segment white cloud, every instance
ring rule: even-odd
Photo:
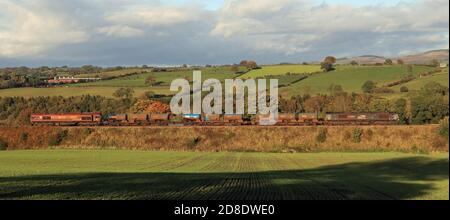
[[[275,52],[286,55],[290,55],[303,52],[306,52],[312,49],[310,43],[314,41],[319,40],[320,36],[310,35],[302,35],[298,35],[290,36],[279,35],[275,35],[270,38],[267,36],[263,36],[262,39],[252,41],[256,43],[254,43],[252,48],[256,51],[262,51],[267,53],[270,52]]]
[[[127,9],[123,11],[115,12],[111,13],[106,16],[106,20],[110,21],[117,24],[138,24],[152,26],[169,26],[187,22],[196,21],[200,20],[200,15],[204,13],[201,9],[197,8],[185,8],[174,6],[156,6],[152,7],[134,7]]]
[[[0,20],[0,25],[3,29],[0,29],[0,56],[9,57],[25,56],[38,54],[43,51],[51,47],[56,47],[63,44],[70,44],[84,42],[89,39],[89,34],[84,30],[78,27],[76,23],[70,22],[63,18],[44,9],[34,8],[28,8],[14,1],[4,0],[0,0],[1,16],[7,20]]]
[[[301,4],[307,2],[303,0],[242,0],[228,0],[224,3],[224,7],[220,11],[223,16],[227,16],[250,17],[254,17],[262,15],[266,16],[270,14],[279,13],[295,4]]]
[[[276,1],[270,0],[229,0],[225,2],[223,7],[218,11],[218,21],[213,29],[210,33],[211,35],[216,36],[230,37],[236,35],[266,34],[278,30],[277,23],[281,21],[284,22],[290,22],[288,17],[294,9],[296,5],[301,4],[307,1],[301,0],[280,0]]]
[[[111,25],[113,26],[109,26],[98,28],[98,32],[107,36],[110,37],[124,38],[135,37],[143,36],[145,32],[139,29],[123,25]]]
[[[238,35],[256,33],[263,33],[266,29],[266,31],[271,27],[267,27],[263,22],[257,20],[245,18],[240,18],[242,19],[223,20],[217,23],[213,30],[210,33],[211,35],[216,36],[222,36],[226,38],[233,37],[231,36]]]

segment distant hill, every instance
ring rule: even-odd
[[[414,64],[427,64],[431,62],[431,61],[435,59],[441,62],[447,62],[448,64],[449,56],[449,51],[450,50],[447,49],[443,50],[435,50],[417,54],[413,55],[403,56],[399,58],[403,60],[404,60],[405,63]]]
[[[416,54],[391,58],[395,63],[397,59],[402,59],[405,63],[412,64],[428,64],[435,59],[441,62],[448,62],[449,58],[449,49],[444,49],[442,50],[434,50]],[[361,64],[369,64],[384,63],[387,57],[372,55],[362,55],[364,56],[351,57],[337,58],[337,64],[350,64],[353,60]]]
[[[343,58],[337,59],[337,64],[349,64],[353,61],[355,61],[359,64],[368,64],[385,63],[383,62],[387,59],[384,57],[373,55],[364,55],[362,56],[347,58]]]

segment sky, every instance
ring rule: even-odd
[[[103,66],[168,65],[186,64],[191,65],[220,64],[232,64],[244,59],[252,59],[261,64],[288,62],[298,63],[319,60],[326,56],[346,57],[362,55],[376,55],[392,57],[437,49],[449,49],[449,0],[443,0],[252,0],[51,0],[0,0],[0,67],[23,66],[64,66],[96,65]]]

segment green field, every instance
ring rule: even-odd
[[[303,74],[298,74],[294,75],[288,75],[270,76],[264,78],[267,79],[267,85],[269,85],[270,81],[270,79],[278,79],[278,85],[281,86],[289,86],[292,84],[299,82],[299,81],[307,78],[307,76]]]
[[[300,94],[308,91],[313,94],[320,93],[324,94],[328,93],[328,89],[331,84],[341,85],[346,92],[355,92],[362,93],[361,88],[364,83],[369,80],[376,82],[378,86],[382,86],[386,83],[397,81],[401,79],[407,75],[407,71],[405,66],[383,66],[379,67],[373,66],[367,67],[339,66],[336,71],[321,73],[313,75],[302,81],[280,91],[283,93],[291,95],[294,94]],[[421,73],[433,70],[431,67],[419,66],[414,66],[413,71],[413,75],[417,76]]]
[[[320,72],[321,70],[320,66],[318,65],[274,65],[270,66],[262,66],[262,68],[261,69],[253,70],[239,77],[244,79],[262,77],[270,75],[274,76],[277,75],[284,75],[288,73],[294,73],[298,74],[303,73],[311,73]]]
[[[448,68],[446,68],[440,73],[433,74],[433,75],[415,79],[407,83],[391,87],[391,89],[393,89],[395,93],[389,94],[384,94],[383,97],[390,99],[407,98],[414,94],[415,94],[424,86],[428,83],[433,82],[437,82],[444,86],[449,87],[449,75]],[[409,89],[409,93],[402,93],[400,92],[400,88],[402,87],[405,86]]]
[[[151,69],[135,68],[132,68],[128,69],[118,70],[102,72],[98,73],[94,73],[82,74],[76,75],[76,77],[85,78],[104,78],[115,77],[119,77],[130,74],[136,73],[147,72],[151,72]]]
[[[448,154],[419,155],[395,153],[322,153],[300,154],[238,153],[161,152],[124,151],[42,150],[38,151],[0,151],[0,199],[177,199],[244,199],[248,200],[289,199],[449,199],[449,161]]]
[[[171,82],[175,79],[183,79],[187,77],[190,80],[192,80],[193,70],[183,70],[185,71],[165,72],[158,72],[150,73],[152,72],[109,80],[100,81],[89,83],[85,83],[70,85],[73,86],[89,87],[91,86],[100,87],[98,86],[105,87],[148,87],[145,81],[148,76],[153,75],[158,86],[170,86]],[[218,79],[222,81],[225,79],[231,79],[236,77],[240,75],[234,73],[231,69],[231,67],[213,67],[209,68],[205,68],[201,69],[202,73],[202,79],[205,80],[211,78]],[[239,70],[244,71],[243,67]]]
[[[0,90],[0,97],[12,97],[16,96],[25,97],[51,96],[61,96],[65,97],[85,95],[98,95],[108,97],[113,97],[113,93],[119,88],[117,87],[55,87],[51,88],[22,88],[4,89]],[[135,92],[134,96],[139,96],[143,95],[147,91],[152,91],[158,94],[171,94],[169,87],[137,87],[133,88]]]
[[[392,88],[396,91],[400,91],[400,87],[405,86],[409,88],[407,89],[414,90],[419,90],[426,84],[432,82],[436,82],[440,83],[440,84],[448,87],[449,85],[449,73],[447,68],[446,70],[441,73],[439,73],[429,76],[417,79],[407,83],[393,87]]]

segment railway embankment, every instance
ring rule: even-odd
[[[439,135],[439,125],[426,125],[422,126],[342,126],[320,127],[191,127],[30,127],[0,127],[0,147],[7,150],[34,149],[123,149],[148,150],[205,151],[239,151],[262,152],[309,152],[332,151],[387,151],[410,152],[448,152],[448,138]]]

